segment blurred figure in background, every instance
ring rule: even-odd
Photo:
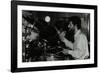
[[[30,38],[29,43],[30,41],[29,46],[30,47],[28,47],[30,51],[29,52],[29,56],[31,61],[40,61],[40,57],[42,53],[43,50],[42,50],[40,46],[41,44],[39,41],[39,32],[37,30],[33,29],[31,31]]]
[[[79,17],[77,16],[73,16],[69,18],[69,26],[68,24],[69,30],[75,31],[74,32],[74,43],[71,42],[65,38],[65,32],[63,32],[59,33],[60,38],[62,42],[65,42],[63,43],[67,46],[65,47],[68,47],[72,50],[64,49],[62,52],[67,55],[68,54],[69,54],[75,59],[87,59],[89,56],[88,46],[88,42],[86,37],[81,31],[81,21]]]

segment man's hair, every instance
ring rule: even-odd
[[[78,29],[81,29],[81,21],[80,17],[76,16],[72,16],[70,17],[69,18],[69,23],[71,20],[73,24],[77,26]]]

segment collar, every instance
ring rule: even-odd
[[[74,38],[78,38],[77,37],[80,33],[82,31],[78,30],[74,36]]]

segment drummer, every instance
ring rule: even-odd
[[[77,16],[73,16],[69,18],[69,25],[68,26],[70,30],[74,30],[74,43],[73,43],[65,38],[65,32],[61,32],[59,35],[62,42],[64,42],[65,46],[66,46],[72,49],[72,50],[63,49],[65,50],[61,51],[65,54],[69,54],[73,57],[75,58],[73,59],[84,59],[88,58],[89,54],[88,46],[88,42],[86,37],[85,34],[82,33],[81,28],[81,21],[79,17]]]

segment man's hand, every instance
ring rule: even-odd
[[[62,42],[64,42],[64,44],[67,45],[65,46],[70,48],[73,49],[73,43],[71,42],[66,38],[65,37],[65,31],[64,31],[60,33],[59,32],[59,36]]]
[[[68,49],[63,49],[62,53],[66,55],[68,54]]]
[[[62,42],[66,43],[67,45],[69,42],[67,38],[65,38],[65,33],[67,32],[64,31],[60,33],[59,36]]]
[[[65,38],[65,31],[64,31],[60,33],[59,32],[59,36],[62,42],[64,42]]]

